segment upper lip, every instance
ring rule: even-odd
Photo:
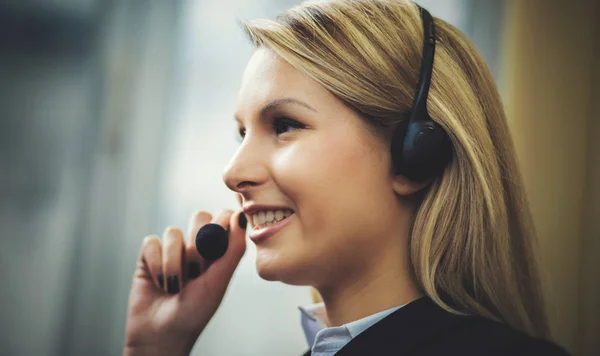
[[[242,210],[245,215],[250,216],[255,213],[262,210],[283,210],[288,209],[294,211],[288,207],[281,205],[276,205],[256,204],[246,204],[248,205],[244,205]]]

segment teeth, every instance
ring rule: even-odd
[[[265,221],[265,211],[259,211],[256,215],[258,222],[260,222],[260,224],[264,223]]]
[[[278,221],[282,220],[285,215],[284,211],[282,210],[279,210],[275,211],[275,219]]]
[[[272,225],[284,219],[293,214],[293,211],[289,209],[284,210],[280,209],[278,210],[263,210],[253,214],[252,219],[255,229],[261,228]]]

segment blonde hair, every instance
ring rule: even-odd
[[[428,101],[428,110],[432,118],[447,131],[453,146],[452,160],[441,175],[431,183],[416,211],[410,233],[411,260],[419,286],[435,303],[452,313],[477,315],[501,322],[533,336],[550,338],[535,254],[536,237],[502,104],[490,72],[474,45],[457,28],[435,17],[436,49],[432,79]],[[374,131],[389,139],[394,128],[405,121],[405,112],[411,108],[419,74],[423,40],[423,27],[417,7],[410,2],[399,0],[331,0],[327,1],[307,1],[290,9],[275,20],[256,20],[241,24],[255,46],[267,46],[292,65],[318,82],[360,115]]]

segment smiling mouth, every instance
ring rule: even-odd
[[[294,215],[293,213],[277,221],[265,223],[258,225],[250,230],[248,237],[257,244],[259,244],[277,234],[284,229],[293,222],[294,218],[290,218]]]
[[[278,223],[288,218],[295,213],[290,209],[278,209],[280,210],[268,211],[260,211],[252,215],[250,220],[253,230],[259,230],[270,226]]]

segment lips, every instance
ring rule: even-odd
[[[262,211],[275,211],[279,210],[286,211],[291,211],[292,215],[294,212],[294,210],[286,206],[282,205],[277,205],[255,204],[245,204],[242,210],[245,215],[252,226],[254,226],[254,215]]]
[[[271,225],[261,228],[257,229],[253,227],[249,234],[249,238],[256,243],[259,243],[271,237],[280,231],[288,225],[295,217],[295,213],[286,218]]]

